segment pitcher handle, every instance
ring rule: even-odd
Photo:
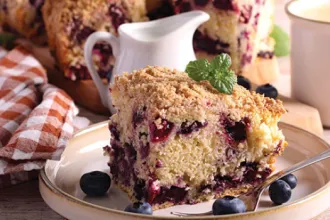
[[[105,85],[102,81],[94,65],[93,59],[92,58],[94,45],[98,42],[100,41],[104,41],[110,44],[111,45],[114,57],[117,58],[119,51],[119,39],[110,33],[106,32],[95,32],[88,37],[84,46],[84,54],[86,65],[89,71],[98,91],[103,105],[109,109],[113,114],[115,112],[114,111],[111,98],[109,94],[108,85]],[[114,75],[113,71],[110,76],[110,82],[111,82],[114,76]]]

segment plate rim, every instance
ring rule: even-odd
[[[330,180],[320,188],[314,192],[306,196],[296,200],[296,202],[285,205],[275,206],[267,209],[254,212],[249,212],[237,214],[233,214],[221,216],[201,216],[193,217],[161,216],[145,215],[127,212],[120,210],[113,209],[98,205],[87,202],[71,195],[67,193],[52,183],[46,174],[45,169],[47,161],[45,165],[40,171],[39,178],[39,184],[43,184],[52,192],[59,196],[84,207],[94,208],[98,210],[116,214],[129,216],[134,217],[142,217],[146,219],[201,219],[205,220],[210,219],[232,219],[242,217],[248,217],[266,215],[269,213],[276,212],[292,208],[297,206],[301,204],[312,200],[322,195],[322,193],[330,190]],[[294,130],[298,132],[303,132],[304,134],[312,137],[326,146],[330,149],[330,144],[320,137],[308,131],[294,125],[289,124],[284,122],[279,122],[280,127],[288,129]],[[109,120],[107,120],[92,125],[78,132],[74,135],[72,139],[92,131],[103,128],[107,125]],[[72,142],[70,140],[68,143]]]

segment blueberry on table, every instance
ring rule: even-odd
[[[128,212],[137,213],[141,214],[152,215],[153,211],[152,212],[152,207],[149,203],[143,202],[136,202],[131,204],[130,204],[126,207],[124,211]]]
[[[262,94],[266,97],[267,97],[271,98],[276,99],[278,95],[278,93],[277,89],[273,86],[269,84],[267,84],[257,87],[256,92],[257,93]]]
[[[251,88],[251,84],[250,81],[246,78],[242,76],[239,75],[237,78],[237,81],[238,85],[239,85],[247,89],[248,90],[252,89]]]
[[[109,175],[103,172],[99,171],[94,171],[85,174],[81,177],[80,182],[80,186],[82,190],[86,195],[91,196],[103,196],[107,192],[110,187],[111,183],[111,180]]]
[[[289,201],[291,197],[292,192],[291,191],[291,187],[284,181],[282,180],[278,180],[276,181],[270,185],[269,190],[269,195],[274,204],[279,205],[280,205]]]
[[[246,211],[246,207],[244,202],[238,198],[230,196],[227,196],[216,200],[213,204],[212,209],[213,215],[224,215],[229,214],[242,213]]]
[[[297,183],[297,178],[292,174],[288,174],[288,175],[281,178],[281,180],[285,181],[291,188],[292,189],[294,189],[296,187]]]

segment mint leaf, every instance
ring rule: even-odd
[[[209,63],[206,59],[202,59],[202,60],[193,61],[189,62],[189,63],[186,68],[186,72],[188,73],[189,77],[195,80],[196,81],[200,81],[205,79],[208,75],[208,69],[210,64]]]
[[[16,35],[9,33],[0,33],[0,46],[1,46],[7,49],[12,49],[14,46],[14,42],[16,39],[17,38]]]
[[[186,71],[191,78],[197,81],[205,80],[209,81],[211,85],[219,91],[219,92],[227,94],[231,94],[235,85],[237,81],[237,77],[233,71],[229,69],[231,65],[231,59],[229,55],[225,54],[220,54],[213,59],[210,64],[206,59],[194,61],[189,62],[186,68]]]
[[[237,82],[237,78],[234,73],[234,72],[230,70],[232,73],[227,72],[227,74],[223,74],[222,72],[217,72],[219,73],[210,76],[209,79],[211,85],[219,91],[226,94],[232,94],[232,93],[234,86]]]
[[[224,70],[228,69],[231,65],[231,59],[229,55],[223,53],[215,57],[214,58],[211,62],[211,68],[215,70]]]
[[[275,41],[275,45],[274,52],[276,56],[280,57],[289,55],[290,51],[290,39],[288,33],[285,32],[280,26],[276,25],[275,24],[272,33],[271,31],[270,37],[272,37]]]

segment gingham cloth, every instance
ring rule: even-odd
[[[59,159],[61,154],[66,146],[66,142],[72,137],[75,131],[88,125],[89,121],[84,118],[76,118],[78,110],[73,101],[64,91],[53,86],[47,83],[47,79],[46,72],[37,60],[26,50],[22,47],[18,47],[8,53],[0,49],[0,66],[0,187],[15,184],[36,177],[36,170],[41,169],[47,159]],[[77,122],[78,127],[73,126]]]

